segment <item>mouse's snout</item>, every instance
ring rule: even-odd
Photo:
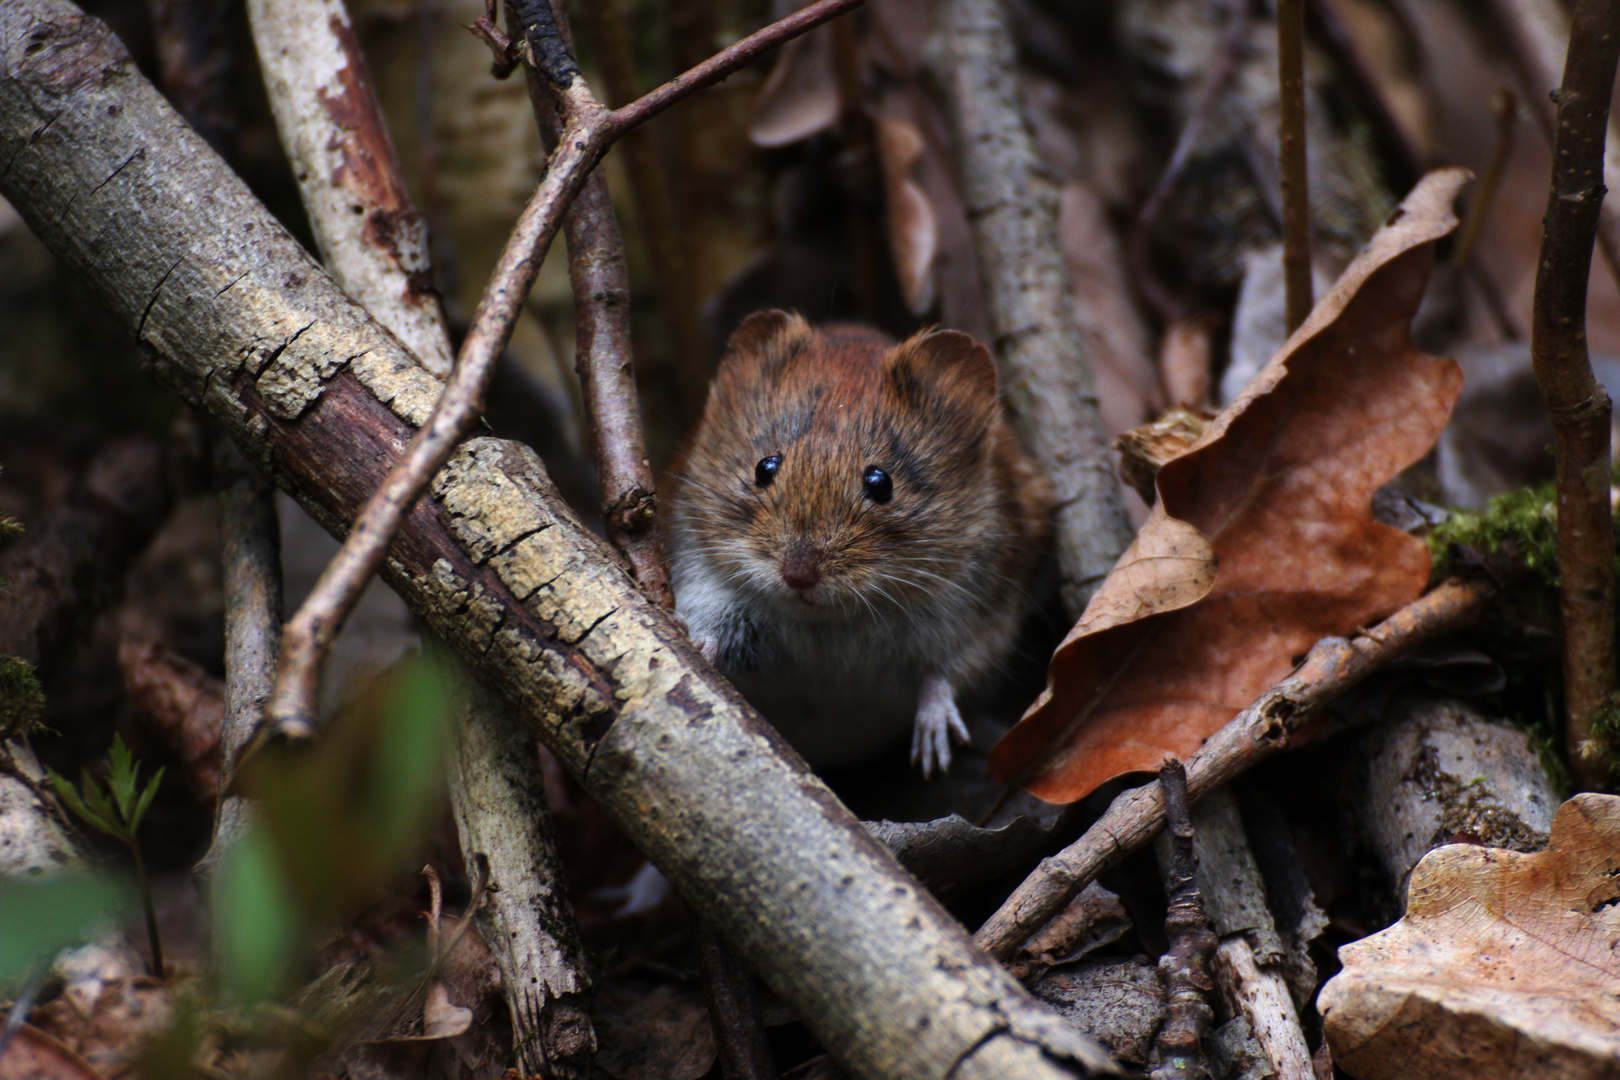
[[[804,591],[813,588],[822,581],[822,569],[826,556],[824,551],[816,545],[800,542],[788,547],[782,560],[780,571],[783,581],[793,590]]]

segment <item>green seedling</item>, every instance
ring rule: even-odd
[[[109,773],[105,786],[86,770],[77,787],[53,770],[48,771],[58,796],[71,812],[90,826],[124,843],[131,853],[142,899],[152,955],[152,974],[162,979],[164,968],[159,933],[148,876],[136,834],[142,819],[158,789],[164,772],[161,767],[144,787],[140,783],[139,768],[120,736],[115,734],[109,757]]]

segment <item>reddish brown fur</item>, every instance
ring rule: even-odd
[[[915,709],[920,679],[942,674],[958,689],[991,669],[1010,647],[1024,595],[1048,529],[1049,487],[1014,439],[1000,410],[994,362],[982,345],[957,332],[925,332],[899,344],[871,329],[843,324],[814,329],[798,316],[768,311],[751,316],[733,336],[714,380],[703,417],[682,457],[670,515],[679,608],[697,635],[719,635],[718,661],[771,719],[806,698],[802,683],[830,680],[873,700],[871,681],[893,678],[896,708]],[[877,501],[863,489],[862,473],[875,466],[892,477],[892,501]],[[782,459],[773,481],[757,485],[756,465],[774,454]]]

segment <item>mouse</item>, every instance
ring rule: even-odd
[[[813,326],[797,314],[770,309],[747,316],[726,344],[700,418],[672,466],[667,534],[676,610],[698,648],[814,768],[838,768],[871,760],[911,729],[912,760],[927,778],[950,767],[953,745],[969,742],[957,698],[995,673],[1010,652],[1050,531],[1052,487],[1019,443],[1002,410],[995,359],[982,343],[961,332],[932,329],[900,341],[855,323]]]

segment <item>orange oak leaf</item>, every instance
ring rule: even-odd
[[[1159,470],[1154,512],[1051,660],[1048,688],[991,754],[993,775],[1051,802],[1073,802],[1120,774],[1159,768],[1166,756],[1184,757],[1290,669],[1317,640],[1370,625],[1420,596],[1430,571],[1425,543],[1374,520],[1369,507],[1375,489],[1427,452],[1446,423],[1463,381],[1455,362],[1427,356],[1412,346],[1409,330],[1427,283],[1434,241],[1456,226],[1451,204],[1470,173],[1444,168],[1424,177],[1270,363],[1187,451]]]
[[[1335,1062],[1362,1080],[1394,1080],[1419,1076],[1435,1080],[1508,1080],[1519,1077],[1597,1080],[1620,1074],[1620,859],[1620,797],[1585,792],[1558,808],[1546,850],[1528,854],[1470,844],[1448,845],[1427,853],[1413,873],[1405,916],[1393,926],[1339,949],[1343,970],[1325,985],[1317,1000]]]

